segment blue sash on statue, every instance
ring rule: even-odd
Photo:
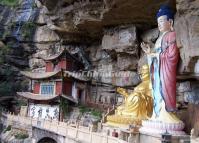
[[[150,70],[150,78],[152,86],[152,93],[154,106],[153,108],[153,112],[154,112],[156,116],[159,116],[162,105],[163,98],[162,95],[161,85],[160,74],[160,57],[158,56],[156,57],[151,57],[149,54],[147,58],[148,59],[148,63]],[[163,36],[167,33],[165,33],[161,35],[157,40],[155,44],[154,53],[158,53],[159,56],[160,54],[162,49],[161,48],[162,40]]]

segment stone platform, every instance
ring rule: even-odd
[[[199,143],[199,138],[191,138],[191,143]]]
[[[140,143],[139,140],[139,128],[135,127],[129,127],[129,125],[125,125],[117,124],[121,126],[119,127],[117,127],[116,124],[111,125],[109,124],[105,124],[107,123],[103,124],[102,123],[103,128],[103,132],[106,132],[108,136],[114,136],[115,133],[113,132],[116,132],[117,136],[118,139],[121,140],[122,140],[129,143]]]
[[[166,141],[164,137],[160,134],[154,134],[144,133],[140,133],[140,137],[139,141],[141,141],[138,143],[190,143],[190,136],[188,135],[172,136],[171,135],[171,139]]]
[[[129,126],[122,126],[120,127],[112,126],[109,124],[103,124],[103,130],[108,133],[109,136],[112,136],[112,134],[114,131],[118,133],[118,139],[124,140],[125,141],[129,143],[192,143],[190,140],[190,136],[185,134],[177,135],[166,134],[162,135],[159,131],[159,133],[141,132],[140,133],[139,129],[131,127],[131,129],[130,130]],[[164,136],[167,135],[166,137]]]

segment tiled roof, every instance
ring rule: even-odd
[[[43,73],[39,72],[35,72],[21,71],[21,74],[29,78],[34,79],[43,79],[51,77],[56,75],[61,74],[61,71],[51,72],[41,72]]]
[[[64,51],[64,49],[61,50],[61,51],[53,55],[48,56],[44,57],[41,57],[42,59],[46,61],[50,61],[56,59],[62,55]]]
[[[39,101],[43,100],[47,101],[45,100],[51,100],[56,98],[60,96],[56,95],[44,95],[36,94],[29,92],[17,92],[18,95],[28,99],[37,100],[41,100]]]
[[[46,95],[36,94],[29,92],[17,92],[18,95],[25,98],[33,100],[44,101],[52,100],[59,97],[59,95]],[[61,95],[62,97],[66,99],[75,103],[78,103],[78,101],[71,96],[65,95]]]

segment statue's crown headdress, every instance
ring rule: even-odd
[[[166,15],[168,19],[174,19],[174,13],[168,5],[162,5],[157,13],[156,18],[160,17],[161,16]]]

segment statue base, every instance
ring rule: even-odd
[[[139,129],[140,133],[146,133],[159,134],[163,134],[167,133],[168,134],[177,136],[180,135],[185,135],[185,132],[183,131],[184,127],[184,123],[183,122],[177,123],[166,123],[158,121],[146,120],[144,121],[142,121],[142,127]]]
[[[191,138],[191,143],[198,143],[199,142],[199,138]]]
[[[168,134],[160,134],[144,133],[140,133],[139,139],[139,143],[167,143],[165,142],[172,143],[190,143],[190,136],[188,135],[178,135],[178,136],[176,135],[168,136]]]
[[[118,115],[109,115],[111,116],[107,116],[107,124],[114,126],[119,126],[117,127],[126,126],[133,125],[137,126],[141,126],[142,121],[141,120],[141,119],[124,116]]]
[[[128,125],[115,123],[109,122],[107,122],[103,124],[103,127],[116,128],[123,130],[127,130],[126,131],[128,130],[130,132],[139,133],[139,130],[140,126],[134,125]]]

